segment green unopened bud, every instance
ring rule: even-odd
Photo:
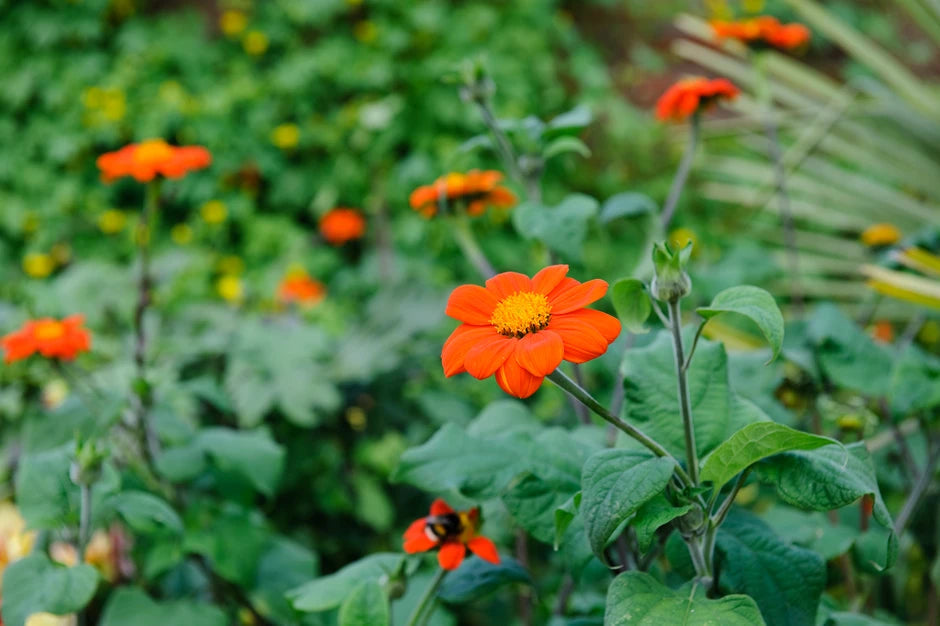
[[[650,288],[652,295],[658,300],[668,302],[675,302],[688,294],[691,289],[691,281],[686,271],[686,267],[692,252],[692,247],[691,243],[680,249],[672,251],[666,242],[657,242],[654,246],[652,254],[655,272]]]
[[[73,483],[80,485],[89,485],[97,481],[101,474],[102,466],[107,454],[105,450],[99,446],[95,440],[77,441],[74,460],[70,468],[70,477]]]
[[[479,59],[472,59],[465,62],[461,67],[459,73],[461,98],[470,102],[487,102],[492,96],[495,91],[495,85],[489,75],[484,63]]]

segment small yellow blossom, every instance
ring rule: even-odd
[[[286,123],[277,126],[271,133],[271,140],[274,145],[283,150],[293,149],[298,145],[300,137],[300,129],[296,124],[290,123]]]
[[[690,243],[693,245],[692,250],[693,254],[698,253],[699,244],[699,240],[695,232],[688,228],[681,227],[675,229],[669,233],[669,241],[670,245],[677,249],[683,249]]]
[[[22,262],[22,266],[25,273],[32,278],[44,278],[50,275],[55,267],[55,262],[50,254],[32,252],[25,255]]]
[[[354,431],[363,431],[367,426],[367,417],[365,411],[360,407],[354,407],[347,408],[345,415],[347,422]]]
[[[220,258],[217,263],[217,268],[219,272],[223,274],[238,275],[244,271],[244,262],[238,255],[227,255]]]
[[[268,48],[269,42],[268,37],[260,31],[253,30],[246,33],[242,40],[243,47],[246,52],[254,56],[259,56],[264,54]]]
[[[62,616],[44,612],[31,614],[25,621],[25,626],[74,626],[77,622],[77,618],[75,614],[63,615]]]
[[[242,33],[247,26],[248,18],[244,12],[236,10],[226,10],[221,15],[219,21],[219,25],[222,32],[229,37],[234,37]]]
[[[242,281],[238,276],[226,274],[220,277],[216,283],[216,290],[219,296],[231,303],[235,303],[240,301],[244,294],[244,286]]]
[[[378,29],[374,22],[367,20],[363,20],[356,23],[353,28],[354,37],[361,43],[368,44],[375,42],[378,36]]]
[[[852,414],[842,414],[837,420],[837,424],[840,429],[850,431],[860,430],[863,425],[863,421],[858,415]]]
[[[49,551],[49,555],[52,560],[68,567],[74,567],[78,562],[78,552],[76,548],[73,544],[63,541],[56,541],[50,545]]]
[[[200,212],[203,220],[209,224],[219,224],[226,220],[228,213],[226,204],[219,200],[211,200],[201,205]]]
[[[753,483],[740,489],[735,498],[735,503],[744,506],[751,504],[756,500],[759,493],[759,483]]]
[[[125,212],[117,209],[108,209],[99,215],[97,222],[99,229],[105,234],[116,234],[120,232],[125,228],[127,221],[127,216]]]
[[[44,407],[50,410],[54,410],[62,405],[68,396],[69,390],[67,382],[59,377],[51,380],[44,385],[41,392],[41,400]]]
[[[171,239],[178,245],[187,245],[193,240],[193,229],[187,224],[181,223],[173,226],[170,232]]]
[[[114,551],[114,545],[111,534],[105,530],[97,530],[91,537],[85,550],[84,561],[98,569],[102,576],[107,580],[112,581],[116,579],[117,573],[115,566]]]
[[[1,502],[0,507],[0,572],[4,569],[7,565],[27,555],[32,549],[36,534],[35,532],[27,532],[25,521],[20,514],[17,507],[12,502]]]
[[[860,237],[862,243],[867,246],[872,247],[888,246],[893,245],[899,242],[901,238],[901,232],[897,227],[889,223],[879,223],[868,227],[862,233]]]

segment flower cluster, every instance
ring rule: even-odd
[[[19,329],[0,338],[0,344],[5,352],[5,362],[9,363],[29,357],[37,352],[46,358],[58,358],[64,360],[73,360],[78,354],[90,350],[91,336],[87,329],[83,327],[84,318],[80,315],[72,315],[60,321],[52,318],[42,318],[28,321]]]
[[[211,156],[208,150],[200,146],[172,146],[162,139],[152,139],[135,144],[131,144],[113,152],[106,153],[98,157],[97,164],[105,180],[109,182],[128,175],[140,182],[149,182],[159,175],[169,178],[180,178],[190,171],[202,169],[211,164]]]
[[[429,516],[414,521],[404,533],[404,550],[408,553],[415,553],[438,549],[438,562],[444,570],[453,570],[459,567],[465,557],[467,549],[479,557],[491,563],[498,564],[500,560],[496,547],[491,540],[477,534],[481,522],[479,506],[468,511],[456,511],[440,498],[432,503]]]
[[[433,183],[416,188],[410,195],[410,204],[413,209],[426,217],[433,217],[442,204],[450,208],[454,206],[463,206],[469,215],[478,215],[483,213],[487,207],[502,208],[510,208],[518,202],[512,191],[499,184],[503,178],[502,172],[492,170],[474,170],[464,173],[453,172],[439,178]]]
[[[366,222],[362,214],[357,210],[349,208],[335,208],[322,216],[319,222],[319,230],[325,241],[335,246],[341,245],[353,240],[359,239],[365,234]]]
[[[792,50],[800,48],[807,44],[810,38],[810,31],[805,25],[797,23],[783,24],[775,17],[765,15],[751,19],[739,21],[714,21],[710,23],[716,36],[721,39],[735,39],[753,47],[768,46],[786,50]]]
[[[730,100],[736,98],[739,93],[738,88],[728,80],[723,78],[713,79],[702,77],[691,77],[679,81],[670,87],[659,99],[656,106],[656,117],[663,121],[681,121],[696,113],[706,109],[720,100]]]
[[[447,315],[462,322],[446,341],[442,350],[442,364],[447,377],[466,371],[479,380],[493,375],[503,391],[520,398],[531,396],[540,386],[544,378],[555,370],[563,359],[578,364],[602,355],[621,332],[621,324],[614,316],[584,307],[605,295],[609,284],[597,278],[583,283],[567,276],[568,265],[555,265],[544,268],[531,278],[516,272],[501,273],[486,281],[486,287],[463,285],[453,290],[446,308]]]

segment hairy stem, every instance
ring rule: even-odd
[[[681,333],[681,318],[680,305],[678,300],[668,302],[669,320],[673,341],[674,354],[677,378],[677,385],[680,411],[683,421],[688,470],[693,485],[698,485],[699,481],[698,461],[689,391],[685,367],[685,359]]]
[[[426,622],[427,617],[430,617],[430,611],[433,605],[436,593],[446,573],[443,568],[438,568],[437,572],[425,591],[411,615],[406,626],[420,626]],[[427,610],[428,616],[423,615]]]
[[[689,139],[670,188],[661,216],[661,223],[664,230],[668,227],[674,215],[680,197],[689,175],[697,146],[700,128],[700,116],[697,111],[692,117],[690,126]]]
[[[462,252],[467,259],[485,279],[492,277],[496,273],[476,239],[466,217],[462,215],[456,215],[453,220],[454,226],[453,231],[455,239]]]

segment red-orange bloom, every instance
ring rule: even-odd
[[[431,217],[436,214],[441,204],[459,206],[463,206],[469,215],[480,215],[490,206],[497,208],[510,208],[518,202],[512,191],[499,184],[503,177],[501,172],[493,170],[480,171],[475,169],[465,173],[453,172],[439,178],[431,184],[419,187],[410,194],[410,206],[426,217]]]
[[[486,281],[486,287],[466,285],[455,288],[449,299],[445,314],[462,322],[446,341],[441,352],[444,374],[449,377],[466,371],[479,380],[495,374],[496,381],[505,392],[520,398],[529,397],[538,389],[544,378],[558,367],[562,360],[580,363],[599,357],[621,332],[621,322],[608,314],[584,307],[605,295],[609,284],[596,278],[583,284],[567,276],[568,265],[553,265],[541,270],[531,278],[516,272],[501,273]]]
[[[429,516],[417,520],[411,524],[404,534],[404,550],[408,553],[425,552],[439,547],[438,562],[444,570],[453,570],[458,568],[465,557],[467,547],[474,554],[491,563],[498,564],[500,560],[496,547],[490,539],[477,535],[481,521],[479,507],[466,511],[457,512],[441,499],[437,499],[431,504]]]
[[[807,44],[810,38],[810,31],[805,25],[797,23],[783,24],[776,18],[771,16],[760,16],[755,18],[741,21],[712,21],[711,26],[716,36],[721,39],[729,38],[738,40],[753,47],[770,46],[787,50],[797,49]]]
[[[207,167],[211,162],[211,155],[206,148],[199,146],[172,146],[160,138],[126,146],[117,151],[106,153],[98,157],[97,164],[105,181],[109,182],[125,176],[131,176],[140,182],[149,182],[159,175],[169,178],[180,178],[189,172]]]
[[[669,120],[680,121],[699,111],[703,111],[718,101],[724,99],[730,100],[736,98],[739,93],[738,88],[728,80],[723,78],[715,79],[708,79],[704,77],[694,77],[681,80],[671,86],[659,99],[656,106],[656,115],[658,119],[665,121]]]
[[[366,220],[359,211],[349,208],[337,208],[328,212],[321,218],[319,223],[320,233],[327,242],[337,247],[349,241],[361,238],[364,234],[366,227]]]
[[[313,279],[303,271],[289,272],[278,286],[278,299],[283,303],[296,303],[302,306],[309,307],[316,305],[325,297],[326,290],[323,284]]]
[[[28,321],[19,329],[0,338],[0,344],[5,352],[5,362],[9,363],[26,358],[38,352],[44,357],[72,360],[80,353],[90,349],[91,339],[89,331],[83,327],[84,318],[80,315],[72,315],[60,321],[50,318],[42,318]]]

